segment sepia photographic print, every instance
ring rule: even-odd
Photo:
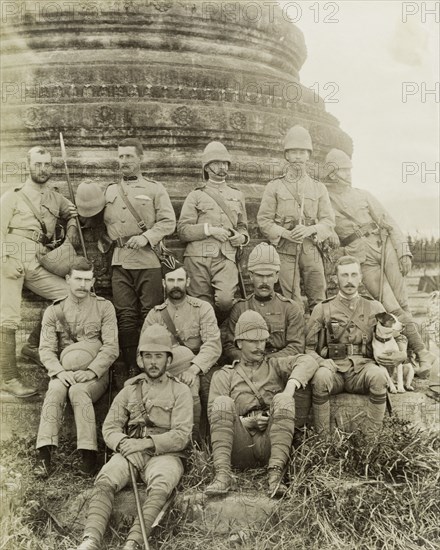
[[[168,550],[193,549],[320,550],[433,550],[439,546],[440,305],[439,116],[440,1],[290,0],[1,0],[0,548],[4,550]]]

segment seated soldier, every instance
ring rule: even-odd
[[[202,381],[221,355],[220,331],[218,327],[213,307],[207,302],[187,295],[189,280],[185,269],[177,263],[176,269],[163,269],[163,284],[167,298],[164,303],[154,308],[147,314],[141,333],[149,326],[156,323],[167,327],[173,342],[173,360],[168,369],[169,373],[177,377],[191,388],[194,405],[194,426],[193,435],[196,441],[199,437],[199,430],[201,411],[199,391],[205,387]],[[207,391],[201,394],[206,409],[208,395]]]
[[[147,496],[142,509],[146,535],[150,534],[152,525],[167,499],[180,480],[183,473],[182,457],[189,442],[193,420],[191,392],[188,387],[165,372],[172,360],[171,339],[165,328],[159,325],[151,325],[141,335],[139,348],[143,373],[129,381],[114,400],[103,425],[103,433],[106,444],[116,452],[98,474],[90,501],[83,539],[77,550],[99,550],[111,512],[115,493],[127,485],[130,479],[130,468],[134,466],[136,473],[147,485]],[[140,523],[138,517],[132,525],[122,550],[135,550],[144,548]]]
[[[368,297],[359,295],[358,291],[362,278],[360,261],[356,258],[351,256],[343,256],[336,263],[336,269],[339,291],[337,295],[316,305],[307,326],[306,343],[306,352],[318,361],[319,367],[312,381],[313,414],[316,431],[323,433],[330,433],[330,395],[345,392],[360,394],[367,394],[369,398],[366,410],[366,420],[361,426],[366,435],[372,435],[381,429],[386,407],[386,397],[387,377],[385,367],[391,370],[406,360],[407,341],[405,336],[399,335],[396,339],[400,350],[377,357],[378,364],[374,361],[371,344],[377,313],[385,311],[381,303]]]
[[[215,479],[206,489],[207,495],[220,495],[228,492],[232,484],[231,465],[245,468],[268,464],[269,476],[269,495],[274,496],[283,495],[287,489],[283,482],[284,470],[288,460],[293,437],[295,418],[295,391],[301,387],[305,387],[319,366],[310,356],[300,354],[293,357],[265,357],[264,352],[269,333],[266,323],[259,313],[250,310],[244,312],[237,321],[235,328],[235,340],[241,352],[240,359],[224,367],[213,375],[209,396],[208,413],[210,423]]]
[[[77,447],[81,450],[82,458],[81,471],[86,474],[94,473],[96,464],[97,444],[96,424],[93,405],[105,392],[108,386],[108,371],[119,355],[117,323],[115,311],[110,301],[95,295],[91,291],[95,281],[92,264],[83,257],[78,257],[72,263],[69,274],[65,277],[70,292],[65,298],[57,300],[45,312],[43,318],[39,352],[42,361],[48,372],[50,379],[42,410],[36,445],[39,456],[39,475],[46,476],[50,473],[52,451],[57,446],[66,398],[69,397],[74,412],[77,435]]]

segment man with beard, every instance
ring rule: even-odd
[[[181,479],[184,469],[182,460],[186,455],[185,450],[189,442],[193,420],[191,395],[188,387],[165,372],[173,359],[170,336],[165,328],[159,325],[152,325],[145,330],[140,339],[138,363],[143,373],[128,382],[115,398],[104,422],[103,433],[105,443],[116,452],[97,475],[93,491],[90,498],[83,540],[76,550],[100,550],[113,505],[115,494],[130,482],[130,466],[134,467],[136,477],[140,477],[147,486],[146,498],[142,510],[147,537],[151,531],[153,523],[173,490]],[[144,548],[143,539],[139,518],[135,519],[121,550],[140,550]]]
[[[406,338],[400,334],[396,339],[400,350],[377,358],[379,365],[374,361],[372,347],[373,330],[376,324],[375,314],[385,311],[382,305],[378,301],[359,295],[358,290],[362,280],[361,267],[358,260],[351,256],[343,256],[338,261],[335,268],[340,292],[335,296],[317,305],[313,311],[306,330],[306,352],[316,359],[319,368],[312,380],[313,412],[315,427],[318,432],[326,434],[330,433],[330,395],[346,391],[350,393],[367,394],[369,398],[366,413],[366,421],[362,423],[362,428],[366,435],[373,435],[381,429],[386,407],[386,397],[387,377],[385,368],[391,370],[406,360]]]
[[[67,222],[67,236],[72,244],[77,245],[79,241],[75,219],[77,214],[74,205],[59,193],[48,186],[52,171],[52,160],[50,152],[38,145],[29,150],[27,157],[27,166],[30,174],[26,182],[5,193],[1,198],[1,239],[2,243],[0,316],[1,350],[0,361],[1,389],[17,397],[29,397],[36,393],[35,388],[29,387],[21,381],[16,362],[16,333],[21,321],[21,303],[23,286],[40,296],[49,300],[53,300],[64,297],[68,292],[68,287],[64,279],[48,271],[40,265],[38,257],[49,252],[47,247],[54,239],[57,222],[59,218]],[[38,349],[41,323],[37,322],[31,334],[29,343],[24,351],[32,360],[40,363]]]
[[[213,375],[209,396],[208,414],[210,422],[212,450],[215,473],[215,479],[206,489],[207,495],[219,495],[227,493],[232,486],[231,465],[243,468],[262,466],[267,464],[269,496],[281,496],[288,490],[283,482],[284,472],[290,453],[295,424],[295,398],[298,388],[306,386],[318,367],[315,360],[309,356],[300,354],[293,357],[267,357],[264,352],[269,333],[266,322],[258,312],[248,310],[241,314],[236,324],[234,337],[241,354],[240,359],[224,367]]]
[[[296,125],[287,132],[284,142],[284,152],[288,165],[285,174],[269,182],[264,191],[257,217],[257,221],[262,234],[277,248],[281,262],[279,277],[282,292],[285,297],[294,299],[303,310],[300,287],[300,273],[303,280],[305,292],[310,310],[326,297],[326,282],[323,263],[318,245],[333,235],[334,215],[325,186],[308,175],[306,169],[313,149],[310,134],[305,128]]]
[[[206,146],[202,156],[202,171],[204,182],[191,191],[185,200],[177,227],[179,239],[186,244],[184,265],[189,277],[188,291],[190,295],[200,298],[210,303],[215,307],[218,318],[222,319],[231,308],[238,285],[238,272],[236,264],[237,249],[247,244],[249,237],[247,230],[247,219],[244,196],[235,186],[225,182],[231,162],[231,155],[222,143],[214,141]]]
[[[241,352],[235,343],[235,329],[237,321],[243,312],[247,310],[257,311],[265,320],[269,330],[269,335],[265,349],[265,357],[294,357],[305,352],[304,317],[297,303],[274,291],[274,287],[278,279],[280,267],[280,258],[275,248],[267,243],[260,243],[251,252],[248,259],[248,270],[253,289],[253,293],[245,299],[239,300],[235,303],[228,318],[221,327],[223,354],[228,361],[240,360]],[[296,416],[295,427],[300,428],[306,424],[311,406],[311,390],[310,385],[297,390],[295,394]]]
[[[420,377],[428,377],[431,367],[435,362],[435,358],[426,348],[420,335],[419,328],[410,312],[407,291],[405,285],[405,276],[410,271],[412,255],[407,241],[396,223],[375,197],[365,190],[352,187],[352,161],[345,152],[333,148],[326,157],[326,177],[327,187],[336,218],[336,225],[335,229],[345,253],[356,257],[361,264],[363,284],[371,295],[379,301],[381,293],[381,269],[383,269],[382,278],[382,297],[381,301],[387,312],[395,315],[404,326],[409,348],[415,352],[419,362],[416,372]]]
[[[124,361],[129,371],[136,370],[136,355],[141,323],[151,309],[162,301],[162,287],[160,262],[153,248],[166,236],[171,234],[175,228],[175,214],[168,194],[162,184],[146,178],[141,173],[143,150],[141,142],[135,138],[127,138],[120,142],[118,149],[119,168],[122,174],[121,181],[108,187],[105,193],[104,221],[109,239],[114,243],[111,280],[114,305],[117,313],[120,344]]]
[[[210,304],[205,301],[187,295],[187,289],[190,283],[189,278],[184,268],[180,266],[164,273],[163,284],[167,298],[164,303],[151,310],[145,320],[142,329],[142,334],[150,325],[159,324],[167,327],[173,342],[173,352],[174,358],[167,371],[177,377],[191,388],[194,405],[194,437],[198,439],[201,411],[201,407],[199,394],[201,381],[220,357],[221,351],[220,333],[213,308]],[[207,403],[209,387],[205,388],[202,383],[202,400]]]

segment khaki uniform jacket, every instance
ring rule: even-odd
[[[257,217],[257,221],[262,234],[277,248],[278,252],[291,255],[296,255],[297,245],[286,240],[282,236],[283,231],[290,230],[298,223],[300,216],[300,208],[303,190],[304,188],[304,217],[307,225],[314,226],[317,241],[321,242],[330,236],[335,223],[333,211],[327,191],[324,185],[307,175],[298,180],[293,181],[287,172],[286,174],[269,182],[264,191]],[[303,240],[303,252],[312,252],[314,245],[311,237]]]
[[[91,293],[86,299],[79,301],[71,296],[56,301],[46,309],[43,317],[39,351],[41,360],[46,368],[50,378],[65,370],[59,360],[59,353],[69,345],[74,342],[66,332],[56,315],[54,305],[60,304],[71,333],[77,340],[86,342],[101,341],[102,346],[97,355],[87,368],[95,373],[98,378],[102,377],[116,360],[119,354],[117,322],[114,307],[111,302]],[[59,350],[59,341],[61,345]]]
[[[181,241],[188,243],[184,255],[192,257],[216,257],[221,253],[227,258],[235,262],[236,253],[237,249],[228,242],[222,243],[205,233],[206,224],[233,230],[233,225],[216,201],[203,191],[205,185],[221,196],[233,214],[236,231],[246,237],[245,245],[249,240],[247,228],[247,217],[243,193],[229,184],[213,185],[209,181],[189,193],[185,200],[177,226],[178,235]]]
[[[239,350],[234,343],[235,326],[241,314],[248,309],[259,312],[266,321],[270,335],[264,352],[271,357],[281,357],[294,356],[304,352],[305,347],[304,324],[304,318],[298,305],[291,300],[275,292],[271,301],[259,301],[253,293],[246,299],[240,299],[234,305],[228,318],[222,326],[222,334],[223,352],[227,359],[231,361],[239,359],[241,354]]]
[[[341,240],[352,234],[359,226],[373,222],[388,228],[391,242],[399,258],[405,255],[412,256],[406,239],[396,223],[376,198],[367,191],[344,185],[333,185],[328,187],[330,198],[336,215],[336,226],[335,230]],[[382,245],[378,234],[356,239],[345,248],[345,253],[357,257],[362,264],[366,258],[366,244],[379,251]],[[340,209],[345,211],[357,220],[357,224],[338,211]]]
[[[16,186],[11,190],[5,192],[1,199],[1,225],[2,257],[10,256],[22,261],[22,253],[27,259],[31,253],[47,253],[47,248],[40,243],[31,240],[22,236],[8,233],[9,229],[22,229],[36,232],[40,234],[42,230],[41,226],[28,205],[18,192],[20,189],[24,192],[39,212],[46,226],[47,235],[51,238],[53,237],[58,219],[67,220],[67,228],[76,225],[75,218],[72,218],[69,209],[71,202],[58,192],[52,188],[47,183],[42,185],[36,184],[29,179],[22,185]]]
[[[366,364],[374,361],[372,346],[373,333],[376,323],[375,314],[385,311],[381,303],[377,301],[360,295],[349,302],[339,294],[316,305],[312,313],[306,328],[306,353],[312,355],[320,366],[327,357],[328,348],[324,348],[321,355],[317,354],[317,349],[320,330],[326,326],[325,315],[325,308],[329,307],[330,319],[335,337],[338,342],[341,335],[354,310],[356,314],[342,336],[340,343],[362,345],[364,335],[366,339],[367,358],[360,355],[354,355],[335,361],[338,366],[338,371],[345,372],[353,365],[356,372],[360,371]],[[405,336],[399,335],[396,339],[401,350],[406,350],[407,341]],[[326,334],[326,343],[330,342],[330,337],[327,329]]]
[[[145,319],[141,333],[149,326],[156,323],[166,326],[161,313],[166,308],[170,316],[174,323],[178,334],[185,346],[189,348],[195,355],[194,359],[191,361],[194,365],[198,366],[203,374],[206,374],[219,358],[222,350],[221,345],[220,331],[218,327],[214,311],[211,305],[205,301],[193,297],[187,296],[184,302],[177,306],[173,304],[168,300],[151,310]],[[173,345],[179,345],[179,341],[172,334]]]
[[[297,373],[293,370],[296,365],[296,357],[283,357],[281,358],[265,358],[258,367],[252,369],[244,367],[244,370],[257,389],[267,405],[270,406],[275,395],[283,391],[290,378],[297,380],[304,388],[313,376],[317,368],[316,362],[310,362],[309,371],[304,379],[299,379]],[[210,388],[208,403],[208,416],[209,418],[215,398],[222,396],[229,396],[235,401],[237,415],[243,415],[255,408],[260,408],[260,404],[257,398],[243,378],[238,374],[235,368],[240,361],[235,361],[230,365],[226,365],[214,374]]]
[[[150,381],[144,373],[132,379],[118,394],[111,405],[103,425],[103,434],[105,442],[109,448],[116,450],[121,440],[125,438],[130,428],[143,427],[144,436],[153,439],[156,455],[178,453],[185,449],[189,442],[193,424],[193,401],[189,387],[167,374],[155,381]]]
[[[136,181],[125,181],[118,184],[113,184],[108,187],[105,194],[104,222],[106,226],[108,235],[113,241],[119,238],[143,234],[149,241],[148,245],[138,250],[115,247],[112,259],[112,265],[119,265],[126,269],[137,269],[156,268],[160,267],[160,263],[151,246],[155,246],[166,236],[172,234],[175,229],[176,217],[169,196],[162,184],[141,176]],[[120,185],[124,186],[129,200],[147,227],[146,232],[140,229],[134,217],[121,197],[119,190]]]

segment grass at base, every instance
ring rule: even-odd
[[[236,548],[259,550],[335,550],[392,550],[437,549],[440,541],[439,514],[439,455],[440,441],[439,434],[417,431],[401,420],[393,418],[386,420],[383,431],[374,442],[368,443],[360,433],[346,434],[337,431],[326,441],[309,432],[292,454],[288,469],[290,484],[288,495],[280,501],[275,511],[262,528],[232,530],[227,538],[205,532],[177,510],[169,510],[152,536],[151,547],[166,550],[202,550],[210,548],[225,550]],[[57,469],[48,481],[40,481],[34,476],[35,453],[32,440],[17,439],[2,445],[0,452],[2,507],[0,550],[66,550],[77,547],[82,532],[60,523],[57,517],[66,499],[91,487],[93,481],[75,474],[76,453],[72,442],[63,441],[56,458]],[[185,475],[180,486],[180,491],[201,490],[212,480],[213,470],[208,450],[193,452]],[[237,473],[238,491],[263,493],[266,488],[266,473],[264,468]],[[120,534],[108,528],[105,548],[117,548],[126,534],[125,525]]]

